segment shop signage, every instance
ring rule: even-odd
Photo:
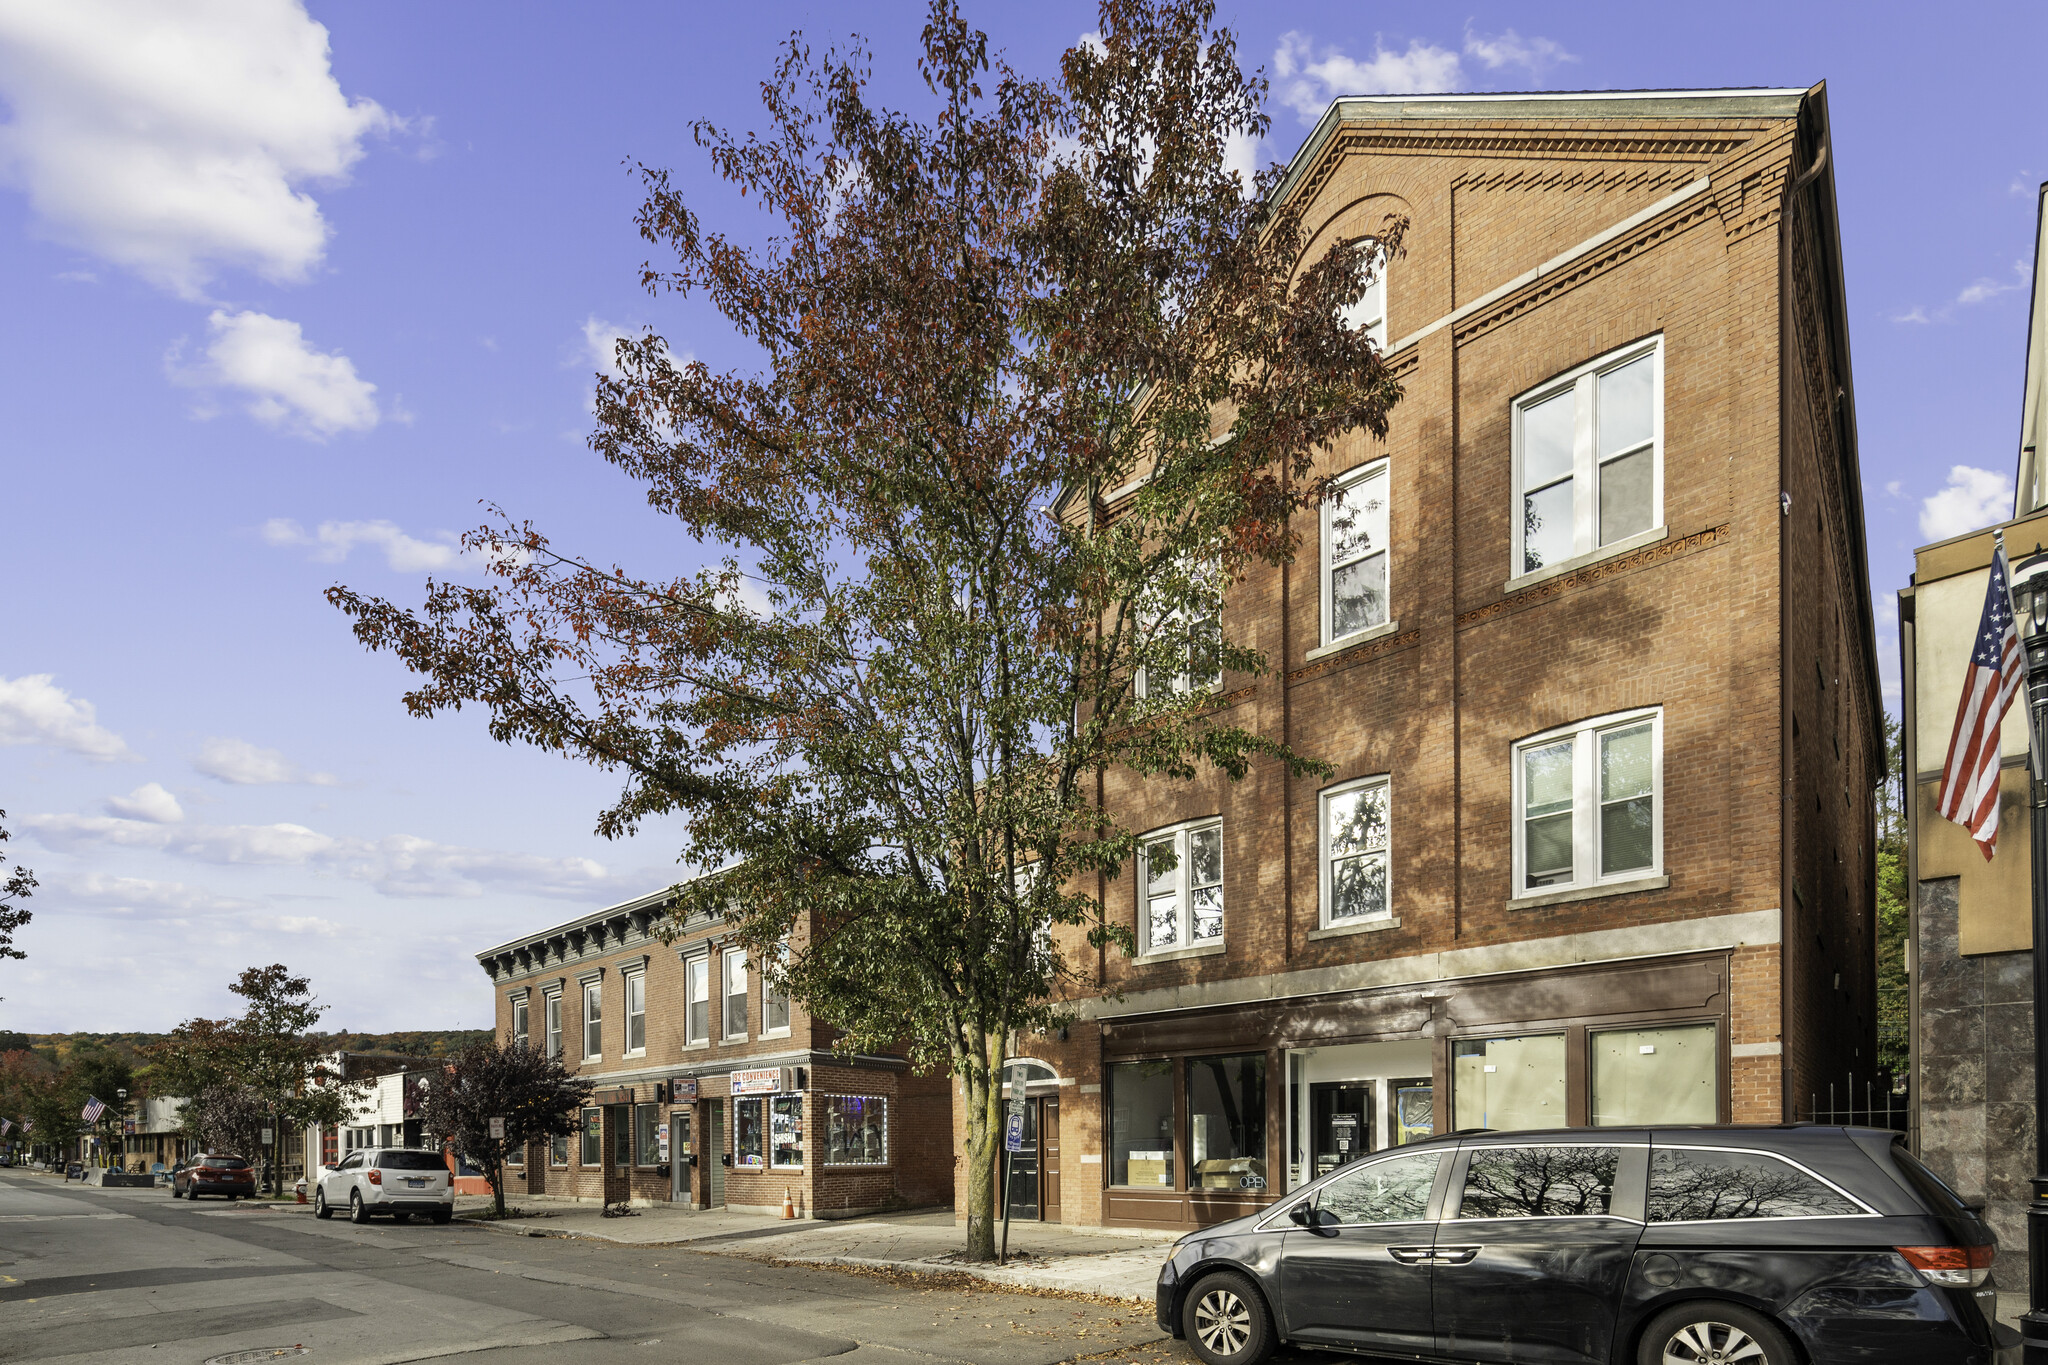
[[[602,1106],[620,1104],[631,1104],[635,1102],[636,1092],[634,1087],[627,1086],[598,1091],[593,1094],[589,1103],[593,1105]]]
[[[670,1082],[669,1095],[671,1102],[682,1102],[696,1100],[699,1096],[699,1083],[696,1078],[674,1079]]]
[[[1338,1153],[1349,1153],[1355,1146],[1361,1121],[1357,1114],[1345,1113],[1332,1114],[1330,1121],[1331,1134]]]
[[[782,1068],[760,1068],[762,1069],[736,1070],[730,1074],[730,1087],[733,1095],[773,1094],[781,1090]]]

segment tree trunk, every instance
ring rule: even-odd
[[[1001,1070],[1007,1039],[1000,1036],[989,1039],[979,1065],[963,1069],[964,1107],[967,1124],[967,1258],[974,1261],[993,1260],[996,1255],[996,1229],[998,1220],[996,1168],[1002,1152]]]
[[[499,1220],[507,1216],[503,1189],[503,1160],[501,1156],[486,1171],[494,1199],[495,1215]]]

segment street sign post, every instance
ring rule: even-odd
[[[506,1134],[506,1119],[502,1116],[492,1116],[488,1119],[489,1135],[493,1141],[502,1141]]]
[[[1003,1219],[998,1265],[1006,1264],[1010,1214],[1010,1185],[1014,1155],[1022,1149],[1025,1118],[1025,1093],[1029,1072],[1026,1064],[1018,1063],[1009,1068],[1009,1093],[1006,1113],[1004,1166],[1000,1192],[1003,1203]]]

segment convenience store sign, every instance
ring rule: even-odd
[[[730,1074],[731,1093],[737,1095],[777,1093],[780,1088],[781,1068],[765,1068],[748,1070],[736,1070]]]

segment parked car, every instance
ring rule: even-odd
[[[232,1200],[237,1197],[253,1197],[256,1192],[255,1173],[249,1161],[239,1156],[220,1153],[197,1154],[178,1164],[171,1173],[170,1190],[173,1199],[183,1197],[195,1200],[202,1196],[217,1196]]]
[[[1477,1362],[1543,1361],[1561,1365],[1792,1365],[1846,1360],[1978,1365],[2018,1360],[2018,1333],[1995,1322],[1994,1236],[1970,1209],[1886,1130],[1788,1125],[1457,1134],[1384,1151],[1343,1166],[1258,1213],[1182,1237],[1159,1273],[1156,1320],[1207,1365],[1254,1365],[1283,1342],[1350,1352]]]
[[[314,1195],[315,1217],[328,1220],[338,1208],[347,1210],[351,1223],[366,1223],[373,1214],[388,1213],[396,1221],[405,1221],[416,1213],[428,1215],[437,1223],[449,1223],[454,1211],[454,1188],[446,1158],[438,1152],[416,1149],[366,1149],[351,1153],[334,1166],[322,1166]]]

